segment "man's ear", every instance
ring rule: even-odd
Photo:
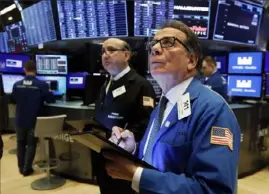
[[[131,57],[131,52],[127,51],[129,52],[125,52],[125,62],[126,62],[130,61]]]
[[[189,56],[189,60],[187,68],[189,72],[190,71],[196,68],[196,67],[198,63],[198,57],[196,55],[190,54]]]

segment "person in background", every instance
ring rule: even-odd
[[[13,87],[12,98],[16,105],[15,127],[17,138],[17,153],[18,165],[20,173],[25,176],[31,175],[33,173],[32,164],[35,156],[37,139],[35,138],[34,133],[36,119],[41,113],[44,102],[51,103],[56,102],[52,94],[49,90],[49,87],[47,83],[39,80],[36,77],[36,65],[34,61],[30,60],[24,63],[24,71],[26,75],[24,79],[15,83]]]
[[[166,23],[155,35],[152,41],[148,42],[148,47],[150,55],[150,70],[152,75],[156,80],[162,89],[163,94],[159,103],[153,112],[144,137],[138,144],[132,132],[115,126],[110,140],[116,144],[120,140],[120,146],[131,153],[135,154],[139,159],[143,160],[156,169],[150,169],[140,165],[125,157],[114,152],[104,151],[103,154],[107,160],[106,167],[109,175],[116,179],[121,179],[130,181],[134,190],[139,193],[146,194],[176,194],[180,193],[185,194],[190,193],[201,194],[210,193],[215,194],[236,193],[237,172],[240,144],[240,128],[233,112],[223,98],[208,88],[203,86],[201,82],[194,78],[201,53],[201,49],[198,38],[186,25],[181,22],[172,20]]]
[[[110,38],[103,43],[102,50],[102,64],[105,70],[109,73],[110,77],[101,89],[100,96],[96,103],[96,120],[101,124],[107,128],[107,138],[111,137],[112,127],[116,125],[123,128],[127,128],[134,133],[134,135],[137,139],[141,139],[143,136],[151,113],[155,106],[155,93],[153,88],[149,81],[148,81],[143,77],[137,74],[134,69],[130,69],[129,62],[131,55],[131,49],[128,43],[120,39],[114,38]],[[104,163],[104,160],[101,155],[98,162],[98,168],[97,181],[100,187],[101,194],[111,193],[124,194],[134,193],[129,182],[117,180],[114,180],[106,174]]]
[[[226,101],[228,100],[227,91],[227,82],[224,77],[222,77],[220,73],[217,71],[217,67],[216,62],[213,57],[209,56],[206,56],[203,60],[202,64],[202,68],[201,70],[205,78],[203,82],[204,86],[205,85],[222,96]]]

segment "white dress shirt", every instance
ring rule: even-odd
[[[127,67],[114,77],[111,76],[110,80],[106,88],[106,95],[107,93],[109,88],[112,80],[115,81],[119,80],[121,78],[128,73],[131,69],[128,65]]]
[[[173,108],[177,103],[180,99],[183,94],[186,90],[189,85],[193,79],[193,77],[190,78],[177,85],[168,91],[166,95],[165,95],[168,100],[168,102],[165,109],[163,118],[162,123],[163,124],[166,119]],[[132,189],[139,193],[139,186],[142,173],[144,168],[138,167],[133,177],[132,184]],[[144,148],[143,152],[143,156],[144,156],[147,148],[149,139],[152,129],[154,121],[155,120],[153,120]]]

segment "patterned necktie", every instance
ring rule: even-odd
[[[158,111],[155,116],[154,121],[150,135],[148,142],[148,143],[144,157],[144,161],[150,164],[152,164],[152,154],[153,146],[155,139],[156,136],[161,127],[162,122],[165,109],[166,109],[166,105],[168,101],[168,99],[164,96],[162,96],[158,107]]]

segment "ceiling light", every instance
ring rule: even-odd
[[[0,15],[3,15],[11,11],[16,8],[16,5],[14,4],[11,5],[5,8],[0,11]]]

